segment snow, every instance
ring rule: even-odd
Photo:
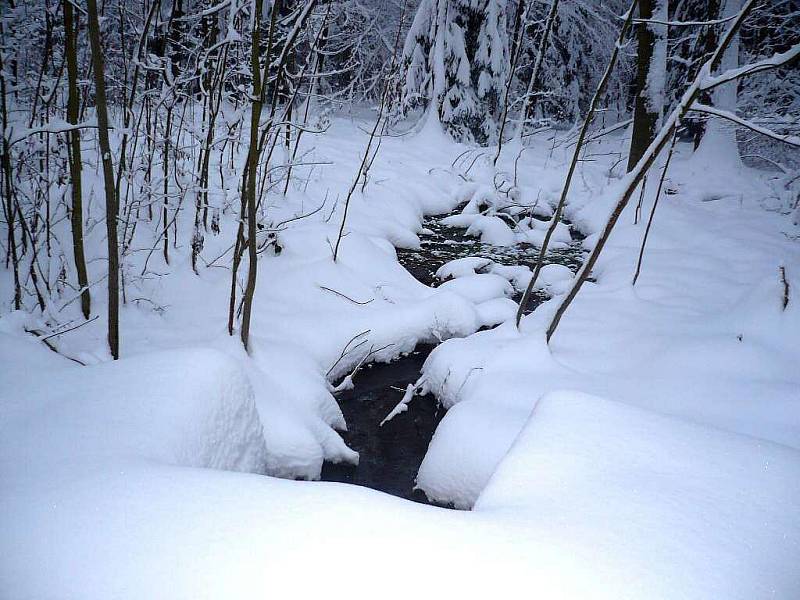
[[[235,361],[214,350],[199,349],[158,353],[84,368],[62,367],[54,370],[57,387],[46,377],[34,382],[23,382],[4,376],[2,434],[5,446],[26,457],[26,478],[48,474],[57,466],[62,478],[82,462],[102,462],[134,458],[181,466],[263,473],[266,461],[266,448],[249,378]],[[18,474],[12,456],[7,456],[3,463],[4,480],[12,483]]]
[[[504,298],[494,298],[481,303],[475,306],[481,326],[482,327],[492,327],[502,323],[514,317],[518,309],[518,304],[511,299],[503,297]]]
[[[500,298],[513,295],[513,289],[510,283],[504,278],[498,275],[491,273],[476,274],[458,278],[443,282],[437,289],[444,290],[455,293],[475,303],[480,303],[485,302],[494,298]]]
[[[626,210],[601,259],[548,347],[543,334],[558,300],[543,303],[515,329],[513,294],[526,288],[531,268],[470,257],[440,266],[438,288],[421,285],[398,264],[395,247],[418,248],[423,215],[466,209],[445,220],[488,239],[540,243],[548,224],[534,218],[510,229],[511,197],[495,190],[485,165],[479,163],[469,184],[447,168],[465,148],[447,142],[433,127],[406,138],[385,138],[365,191],[354,194],[337,263],[330,256],[343,209],[331,200],[350,183],[365,138],[349,119],[339,118],[325,135],[307,137],[315,159],[337,161],[307,174],[308,185],[265,207],[264,221],[276,227],[280,252],[265,252],[260,260],[250,356],[225,329],[230,272],[206,267],[197,276],[177,251],[169,275],[128,280],[129,301],[122,313],[122,360],[108,364],[102,318],[54,339],[61,352],[90,364],[84,368],[53,353],[26,331],[44,327],[37,319],[16,311],[0,317],[0,580],[0,595],[15,598],[222,598],[312,595],[345,597],[429,595],[515,597],[527,589],[544,598],[792,598],[800,594],[794,569],[800,558],[800,401],[799,251],[790,217],[760,205],[769,192],[760,172],[709,169],[680,144],[659,206],[638,284],[630,286],[643,229]],[[422,342],[439,343],[426,362],[420,382],[447,410],[419,470],[417,484],[430,498],[471,512],[418,505],[355,486],[306,481],[318,478],[324,460],[355,463],[360,458],[338,435],[347,426],[332,387],[364,362],[393,360]],[[618,186],[610,157],[584,163],[566,211],[592,247]],[[515,202],[525,198],[544,214],[563,177],[568,147],[535,144],[521,157]],[[546,264],[536,285],[551,295],[562,294],[573,276],[568,267]],[[223,234],[206,238],[206,259],[224,253],[236,224],[222,220]],[[102,235],[89,231],[90,280],[101,273]],[[421,395],[393,410],[393,420],[413,419],[415,402],[434,401]],[[595,142],[609,155],[628,145],[626,139],[609,135]],[[313,217],[276,225],[319,206],[330,187],[330,201]],[[792,292],[784,309],[781,264]],[[570,231],[560,224],[555,240],[566,245]],[[129,275],[143,266],[129,255]],[[96,314],[105,310],[102,294],[96,294]],[[497,163],[510,173],[514,155]],[[654,190],[648,188],[643,209],[648,212]],[[150,272],[166,268],[156,254]],[[356,586],[341,584],[345,576],[358,577]]]
[[[794,299],[784,308],[780,265],[800,265],[800,251],[794,241],[793,226],[786,216],[764,210],[759,203],[765,192],[764,182],[753,170],[731,171],[723,162],[710,172],[680,144],[666,185],[675,192],[662,198],[636,288],[630,286],[644,225],[633,223],[633,205],[627,210],[593,272],[598,283],[585,285],[548,347],[543,335],[555,308],[555,301],[546,302],[523,320],[520,334],[508,322],[493,330],[446,342],[433,351],[423,369],[431,390],[450,412],[438,429],[420,471],[418,486],[436,500],[471,507],[540,396],[562,389],[582,391],[692,422],[800,449],[800,382],[796,368],[800,353],[795,341],[800,333],[800,312]],[[575,196],[569,207],[569,217],[587,231],[596,231],[606,220],[609,195]],[[540,280],[552,295],[563,291],[570,275],[565,267],[545,266]],[[503,414],[504,425],[483,436],[485,413]],[[587,170],[584,174],[589,187],[599,186],[602,172]],[[800,287],[797,268],[786,268],[789,289]],[[655,193],[650,189],[644,202],[645,215]],[[583,244],[592,246],[594,236],[590,235]]]
[[[479,237],[481,242],[501,246],[505,246],[512,245],[515,241],[515,236],[513,231],[504,220],[495,216],[486,216],[480,215],[475,218],[469,226],[466,232],[467,235]]]
[[[474,506],[477,513],[524,514],[550,531],[558,531],[559,542],[553,552],[576,546],[593,549],[593,568],[603,580],[604,597],[624,597],[643,591],[650,598],[794,598],[800,593],[796,567],[800,554],[800,521],[797,517],[797,501],[800,496],[800,452],[784,446],[688,423],[602,398],[573,392],[545,394],[537,403],[527,423]]]
[[[476,257],[465,257],[452,260],[442,265],[436,272],[436,277],[441,280],[445,280],[472,275],[482,271],[493,263],[491,259]]]

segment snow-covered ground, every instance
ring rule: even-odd
[[[570,147],[536,140],[518,161],[519,184],[505,195],[494,192],[495,173],[482,158],[461,178],[451,162],[465,150],[432,131],[384,140],[364,194],[353,197],[339,262],[330,260],[346,193],[367,137],[348,119],[337,119],[328,133],[306,139],[318,164],[285,199],[277,196],[265,215],[276,224],[328,203],[316,214],[279,227],[280,252],[262,254],[254,312],[252,358],[225,331],[230,271],[209,266],[194,276],[184,249],[171,264],[150,266],[169,275],[142,279],[129,291],[150,301],[129,303],[122,313],[122,361],[107,363],[102,319],[59,337],[59,350],[91,365],[83,368],[51,352],[24,331],[38,326],[32,316],[5,313],[0,320],[0,594],[10,598],[120,598],[357,597],[421,595],[570,598],[800,598],[800,315],[800,232],[788,216],[769,209],[769,174],[677,151],[635,289],[630,284],[645,223],[635,224],[630,206],[587,284],[565,316],[548,349],[543,334],[557,300],[543,304],[515,330],[507,296],[525,283],[524,272],[461,262],[440,272],[450,281],[435,289],[419,284],[398,264],[394,248],[417,245],[423,215],[447,212],[472,199],[456,220],[472,234],[503,245],[542,239],[543,224],[530,220],[514,231],[496,214],[477,215],[482,200],[537,206],[541,214],[558,198]],[[330,387],[364,358],[388,361],[423,341],[441,341],[424,368],[425,384],[448,409],[420,470],[418,484],[431,498],[473,511],[421,506],[350,485],[273,478],[316,479],[323,460],[357,461],[335,430],[346,426]],[[582,163],[566,215],[593,240],[607,214],[620,167],[609,171],[625,141],[605,138],[591,147],[596,161]],[[223,220],[222,234],[206,239],[206,260],[223,253],[232,241],[236,222]],[[565,271],[549,267],[541,282],[551,294],[564,293]],[[497,167],[511,179],[518,149],[511,145]],[[784,266],[790,294],[786,308],[779,266]],[[655,186],[652,181],[642,209],[647,215]],[[9,278],[4,273],[2,298],[9,298]],[[569,241],[564,228],[554,240]],[[476,330],[506,320],[494,330]]]

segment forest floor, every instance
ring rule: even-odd
[[[693,155],[679,143],[654,220],[639,282],[630,284],[656,185],[650,182],[638,221],[631,205],[548,347],[543,334],[582,250],[593,247],[624,168],[625,137],[605,137],[588,147],[553,248],[563,256],[544,271],[537,308],[514,327],[515,301],[531,273],[512,259],[541,241],[572,150],[567,132],[539,134],[516,162],[519,146],[509,144],[495,169],[489,156],[451,142],[435,131],[384,139],[365,186],[352,197],[338,261],[332,260],[346,195],[366,141],[368,123],[338,117],[326,134],[306,137],[305,163],[286,196],[271,195],[263,219],[277,230],[277,244],[261,254],[249,357],[225,328],[230,283],[229,256],[237,221],[223,213],[219,236],[207,236],[200,275],[191,272],[187,240],[179,240],[169,264],[144,252],[131,254],[121,327],[123,361],[108,362],[102,318],[53,339],[60,352],[90,365],[83,368],[48,350],[25,330],[38,329],[42,319],[20,312],[3,314],[0,323],[0,588],[8,598],[173,598],[290,596],[363,597],[424,595],[517,596],[522,589],[546,598],[794,598],[800,596],[796,566],[800,560],[800,243],[800,230],[775,202],[774,177],[709,152]],[[347,426],[334,389],[358,364],[395,360],[423,344],[438,344],[424,363],[420,383],[432,395],[416,398],[387,427],[431,408],[434,396],[446,410],[421,463],[416,485],[432,501],[458,510],[414,503],[359,486],[317,481],[326,462],[353,464],[360,458],[339,434]],[[425,231],[425,216],[450,214],[442,222],[487,244],[470,248],[476,259],[421,266],[410,274],[397,259],[440,231]],[[104,241],[88,232],[90,267],[98,270]],[[235,177],[226,188],[218,181],[217,200],[235,196]],[[2,273],[2,298],[10,298],[8,273]],[[93,312],[105,314],[101,292]],[[356,395],[363,372],[352,377]]]

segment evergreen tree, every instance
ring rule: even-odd
[[[401,111],[404,115],[420,106],[428,111],[428,118],[434,115],[448,133],[457,139],[485,144],[493,141],[496,137],[500,112],[499,101],[509,68],[508,38],[505,0],[422,0],[407,36],[403,53],[404,81],[401,91]]]

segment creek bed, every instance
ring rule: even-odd
[[[402,398],[406,386],[419,378],[422,366],[434,345],[420,345],[411,353],[390,363],[375,363],[365,366],[354,378],[355,387],[340,394],[337,398],[349,430],[342,433],[345,442],[361,456],[358,466],[324,463],[321,480],[349,483],[372,488],[413,501],[428,503],[423,491],[413,490],[417,473],[436,428],[444,415],[444,411],[432,395],[413,398],[407,412],[398,415],[381,428],[380,423]],[[464,235],[464,230],[441,224],[442,215],[425,219],[426,233],[421,235],[421,248],[414,250],[398,249],[398,261],[419,281],[431,286],[439,285],[434,273],[441,265],[454,259],[472,256],[483,257],[506,265],[525,264],[531,267],[536,261],[538,249],[529,243],[506,247],[489,245]],[[572,231],[573,242],[569,247],[548,251],[547,262],[562,264],[575,271],[580,267],[583,255],[580,242],[582,235]],[[542,292],[533,292],[529,306],[531,310],[547,298]],[[519,302],[521,293],[513,299]]]

